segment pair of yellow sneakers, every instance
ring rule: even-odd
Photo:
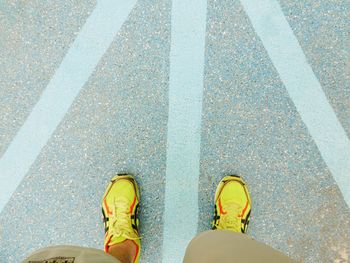
[[[139,222],[138,215],[140,195],[137,183],[131,175],[125,174],[119,174],[113,178],[109,184],[103,197],[102,206],[102,211],[104,219],[105,233],[104,247],[107,253],[110,246],[120,243],[126,240],[130,240],[134,242],[136,247],[136,255],[134,259],[134,263],[139,262],[141,247],[139,229]],[[251,199],[245,182],[238,176],[230,175],[223,178],[219,183],[216,190],[215,199],[215,205],[214,218],[212,222],[212,229],[230,230],[236,232],[246,233],[249,222],[251,207]]]

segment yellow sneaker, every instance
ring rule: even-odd
[[[122,242],[126,240],[130,240],[134,242],[136,246],[136,255],[133,262],[135,263],[139,261],[141,247],[139,231],[139,221],[137,217],[140,197],[137,183],[131,175],[121,174],[112,178],[103,197],[102,206],[102,211],[104,219],[105,232],[104,247],[106,252],[108,252],[109,247]]]
[[[216,190],[215,199],[215,206],[214,219],[212,222],[212,229],[215,230],[215,229],[230,230],[235,232],[239,232],[246,233],[248,227],[251,209],[251,201],[249,193],[246,185],[242,179],[238,176],[234,175],[229,175],[231,176],[226,176],[220,181]]]

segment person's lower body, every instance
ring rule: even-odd
[[[248,190],[243,180],[237,176],[226,176],[220,182],[215,193],[215,204],[214,219],[212,223],[212,230],[201,233],[190,242],[185,254],[184,263],[235,262],[245,263],[262,262],[274,262],[287,263],[296,262],[280,252],[245,235],[249,224],[251,202]],[[137,215],[140,197],[137,184],[131,175],[122,174],[113,178],[108,186],[103,199],[102,204],[105,227],[105,236],[104,251],[96,249],[72,246],[58,246],[45,248],[35,251],[21,263],[91,263],[95,262],[104,263],[135,263],[139,262],[141,246],[138,228],[139,222]]]
[[[226,230],[210,230],[202,233],[195,237],[189,244],[186,251],[183,263],[211,263],[215,262],[226,263],[255,263],[259,262],[274,263],[295,263],[295,261],[278,251],[269,246],[259,242],[242,233],[236,233]]]
[[[258,242],[243,234],[225,230],[210,230],[200,234],[191,240],[187,248],[183,262],[186,263],[211,263],[215,262],[226,263],[254,263],[258,262],[281,263],[291,263],[296,262],[278,251],[262,243]],[[38,250],[21,263],[35,262],[36,263],[87,263],[120,263],[122,262],[101,250],[89,248],[70,246],[55,246]]]
[[[91,248],[75,246],[53,246],[40,249],[35,251],[20,263],[122,263],[114,257],[104,252],[103,250]]]

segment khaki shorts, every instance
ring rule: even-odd
[[[295,263],[295,261],[278,251],[262,243],[256,241],[246,235],[229,231],[218,230],[212,231],[211,230],[202,233],[193,239],[188,245],[183,262],[186,263],[210,263],[214,262],[225,263],[253,263],[257,262],[280,263]],[[119,263],[121,262],[101,250],[90,248],[71,246],[55,246],[37,250],[21,263]]]
[[[46,247],[36,251],[26,258],[22,263],[121,263],[120,261],[106,253],[102,250],[91,248],[82,247],[74,246],[54,246],[50,247]]]

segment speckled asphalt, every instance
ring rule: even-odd
[[[129,172],[135,174],[140,185],[142,197],[141,227],[143,246],[141,262],[162,262],[162,255],[167,146],[168,101],[171,37],[171,0],[139,0],[113,41],[57,128],[0,214],[0,263],[18,262],[30,252],[41,247],[56,244],[72,244],[99,248],[103,248],[103,230],[100,211],[101,197],[110,178],[117,172]],[[350,262],[350,210],[334,178],[295,106],[240,2],[224,0],[208,0],[205,51],[199,182],[199,213],[198,232],[208,229],[213,209],[212,198],[217,183],[224,174],[239,174],[247,181],[253,200],[253,208],[249,235],[282,251],[297,260],[305,262]],[[87,19],[96,6],[96,1],[0,1],[0,159],[29,115]],[[319,0],[294,1],[290,0],[277,0],[311,67],[346,134],[350,138],[350,108],[349,25],[350,2],[346,0],[323,1]]]

